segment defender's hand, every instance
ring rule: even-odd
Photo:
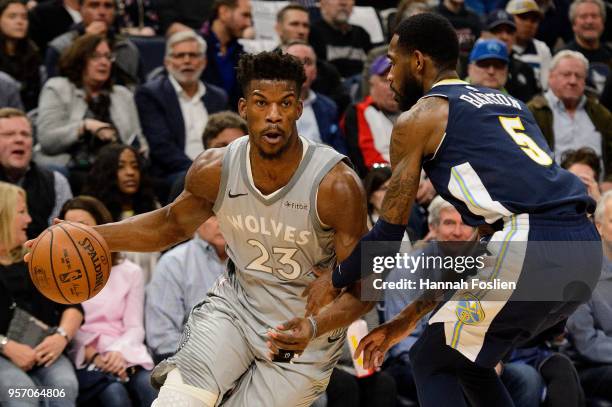
[[[415,325],[411,324],[407,327],[402,320],[392,320],[379,326],[373,330],[361,340],[353,356],[356,360],[363,351],[363,367],[366,369],[376,368],[381,366],[384,360],[384,356],[388,350],[406,336],[413,330]]]
[[[328,268],[323,268],[313,267],[313,271],[317,278],[308,285],[302,294],[302,297],[308,297],[307,300],[305,316],[315,315],[326,305],[332,302],[339,294],[341,290],[334,287],[332,283],[332,269]]]
[[[271,355],[278,354],[280,349],[285,350],[291,350],[301,354],[308,345],[312,338],[312,326],[310,322],[307,318],[295,318],[277,326],[275,330],[270,330],[267,334],[269,339],[267,345],[271,352]]]

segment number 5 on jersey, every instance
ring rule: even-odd
[[[275,270],[284,278],[290,280],[298,278],[301,273],[301,267],[299,263],[292,258],[299,249],[293,248],[273,247],[272,250],[273,254],[281,255],[278,261],[280,264],[289,266],[292,271],[288,272],[283,268],[279,268]],[[260,271],[272,274],[274,269],[266,264],[271,257],[266,247],[260,242],[254,239],[250,239],[246,242],[254,247],[258,248],[262,253],[246,266],[247,269]]]
[[[509,117],[499,116],[500,123],[504,129],[512,138],[527,156],[537,163],[543,166],[548,166],[552,164],[553,160],[546,152],[541,149],[533,139],[526,134],[519,131],[524,131],[525,129],[519,117]]]

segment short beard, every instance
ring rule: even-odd
[[[401,95],[399,95],[399,103],[400,111],[407,111],[411,109],[414,104],[424,95],[424,91],[422,86],[414,76],[408,75],[404,84]]]
[[[257,148],[259,156],[263,159],[266,160],[272,161],[280,159],[285,152],[286,152],[289,147],[291,141],[289,139],[285,144],[281,146],[279,150],[273,153],[267,153],[262,149],[258,147]]]

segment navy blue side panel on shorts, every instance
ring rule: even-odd
[[[445,136],[434,156],[425,160],[423,166],[438,193],[458,209],[466,223],[476,226],[485,223],[493,223],[505,216],[513,214],[564,214],[581,213],[592,209],[594,204],[580,180],[554,162],[553,155],[527,106],[514,98],[492,89],[473,86],[461,81],[451,80],[436,85],[423,97],[441,97],[447,99],[449,104],[448,123]]]

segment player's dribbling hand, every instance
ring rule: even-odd
[[[305,316],[315,315],[326,305],[332,302],[339,294],[341,290],[334,287],[332,283],[332,269],[328,268],[319,268],[315,266],[312,270],[317,277],[317,278],[308,285],[302,294],[302,297],[307,297],[307,300]]]
[[[275,330],[269,330],[267,334],[269,340],[267,345],[271,352],[271,356],[279,353],[279,349],[295,351],[297,353],[301,354],[308,345],[312,338],[312,326],[309,320],[305,318],[295,318],[277,326]]]
[[[398,342],[412,330],[402,326],[401,320],[392,320],[379,326],[373,330],[361,340],[353,356],[357,360],[363,351],[363,365],[364,369],[379,368],[384,360],[384,356],[389,349]]]

